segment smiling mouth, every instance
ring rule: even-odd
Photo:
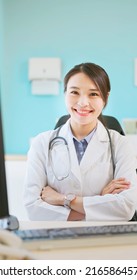
[[[79,111],[76,109],[73,110],[79,115],[82,116],[88,116],[91,112],[92,114],[93,110],[88,110],[90,111],[84,110],[79,110]]]

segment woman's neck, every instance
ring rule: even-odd
[[[89,133],[95,129],[97,125],[97,122],[93,124],[94,123],[91,123],[87,125],[75,124],[71,122],[70,121],[70,125],[73,135],[79,140],[80,140],[84,138],[88,135],[89,135]]]

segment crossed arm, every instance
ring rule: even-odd
[[[47,186],[43,188],[41,192],[41,199],[49,204],[59,206],[57,205],[63,206],[64,204],[65,195],[60,193],[56,191],[52,188],[49,186]],[[128,181],[124,178],[118,178],[120,179],[115,179],[111,181],[108,185],[103,188],[101,193],[99,194],[102,196],[108,194],[118,194],[123,191],[130,188],[130,182]],[[83,197],[79,196],[77,196],[71,203],[71,210],[69,215],[68,220],[69,221],[83,220],[85,216],[85,213],[83,205]]]

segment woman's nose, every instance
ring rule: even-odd
[[[80,97],[78,101],[78,105],[81,107],[84,107],[89,105],[89,99],[87,97],[83,96],[81,97]]]

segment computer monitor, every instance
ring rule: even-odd
[[[16,217],[13,216],[9,214],[8,196],[7,189],[6,175],[5,166],[5,159],[4,146],[3,135],[2,124],[2,120],[1,105],[0,107],[0,229],[5,229],[14,230],[18,228],[19,227],[19,223]]]

